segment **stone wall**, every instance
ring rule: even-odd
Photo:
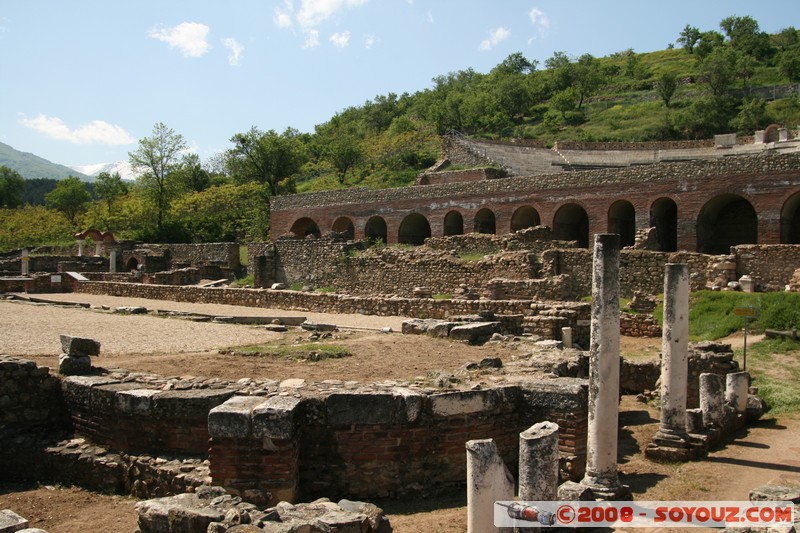
[[[64,405],[69,412],[75,432],[90,438],[94,442],[108,447],[133,453],[164,453],[205,454],[208,446],[207,416],[212,408],[223,403],[234,394],[234,390],[218,389],[157,390],[135,382],[122,382],[111,377],[99,376],[72,376],[63,379]]]
[[[517,463],[519,432],[539,421],[552,420],[562,427],[559,445],[562,455],[562,467],[572,469],[568,474],[574,479],[580,479],[585,454],[587,394],[585,381],[566,378],[468,391],[417,390],[373,387],[365,390],[342,390],[314,398],[273,397],[269,398],[234,398],[211,412],[208,425],[212,436],[210,454],[212,480],[234,494],[249,494],[250,498],[260,496],[267,504],[282,499],[312,499],[319,496],[368,498],[431,495],[463,485],[465,479],[464,442],[477,438],[494,438],[506,463],[514,470]]]
[[[236,243],[204,243],[202,244],[172,244],[168,245],[173,263],[183,264],[187,266],[198,266],[210,263],[219,265],[231,269],[235,269],[240,266],[239,251],[239,245]]]
[[[422,174],[417,178],[416,185],[424,185],[471,182],[491,179],[495,179],[507,177],[506,173],[494,168],[479,168],[481,169],[457,170],[446,170],[435,172],[427,172]]]
[[[731,248],[735,257],[737,277],[744,275],[750,275],[754,280],[758,289],[768,291],[782,291],[791,280],[794,271],[800,267],[800,246],[794,245],[776,245],[772,246],[756,245],[741,245]]]

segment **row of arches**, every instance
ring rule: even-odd
[[[756,244],[758,237],[758,218],[755,209],[747,199],[735,194],[722,194],[708,201],[701,210],[695,225],[698,252],[713,254],[728,253],[730,246],[741,244]],[[637,227],[655,227],[659,250],[669,252],[678,250],[679,209],[674,199],[663,197],[651,203],[647,221],[638,221],[634,205],[625,199],[612,203],[607,212],[607,231],[619,234],[622,246],[634,245]],[[554,239],[577,241],[580,247],[588,248],[590,222],[588,212],[578,203],[566,203],[554,213],[551,225]],[[482,208],[468,221],[458,209],[447,212],[441,222],[442,236],[462,235],[469,230],[476,233],[498,234],[497,218],[490,208]],[[397,228],[396,241],[402,244],[421,245],[426,238],[433,236],[429,217],[416,212],[405,216]],[[781,243],[800,244],[800,193],[796,193],[785,204],[781,213]],[[513,232],[543,224],[539,213],[533,206],[527,205],[516,209],[512,214],[508,231]],[[389,242],[388,226],[385,218],[375,215],[366,220],[363,236],[368,239]],[[313,219],[304,216],[292,225],[291,232],[297,238],[321,235],[321,230]],[[355,239],[356,225],[350,217],[342,216],[334,221],[331,230],[345,235]]]

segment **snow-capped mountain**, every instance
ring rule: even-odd
[[[92,177],[95,177],[102,172],[106,172],[113,175],[117,171],[123,180],[134,181],[138,176],[132,169],[128,161],[118,161],[113,163],[103,163],[91,165],[76,166],[70,167],[77,171]]]

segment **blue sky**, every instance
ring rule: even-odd
[[[230,147],[229,138],[254,126],[283,132],[286,126],[309,132],[346,107],[362,104],[380,94],[414,92],[431,87],[433,77],[470,67],[485,73],[511,53],[519,52],[541,64],[557,50],[576,56],[587,52],[599,57],[630,48],[640,53],[667,48],[687,23],[704,30],[719,30],[719,21],[730,15],[751,16],[770,34],[791,25],[800,26],[800,3],[796,0],[761,2],[730,0],[659,1],[645,0],[574,1],[509,0],[236,0],[231,2],[154,0],[0,0],[0,142],[68,166],[120,161],[161,121],[185,137],[188,144],[203,158]]]

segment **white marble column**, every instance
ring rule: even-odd
[[[519,449],[519,501],[554,501],[558,499],[559,458],[559,425],[552,422],[543,422],[534,425],[520,434]]]
[[[664,292],[664,314],[662,340],[661,379],[661,406],[660,427],[655,436],[655,441],[658,446],[685,447],[688,443],[688,436],[686,432],[686,419],[688,360],[688,323],[689,301],[689,270],[687,264],[669,264],[665,265]]]
[[[582,484],[592,489],[596,496],[602,499],[615,499],[625,490],[619,481],[617,466],[618,420],[620,357],[619,259],[620,238],[615,234],[597,234],[594,244],[590,348],[589,352],[590,366],[588,409],[587,465]]]
[[[30,271],[30,257],[28,249],[24,248],[21,253],[21,276],[28,276]]]
[[[467,533],[497,532],[502,530],[494,526],[494,501],[509,501],[514,499],[514,479],[499,454],[495,442],[491,439],[470,440],[466,444],[467,476]]]
[[[82,257],[84,254],[84,239],[77,239],[78,251],[78,257]]]

